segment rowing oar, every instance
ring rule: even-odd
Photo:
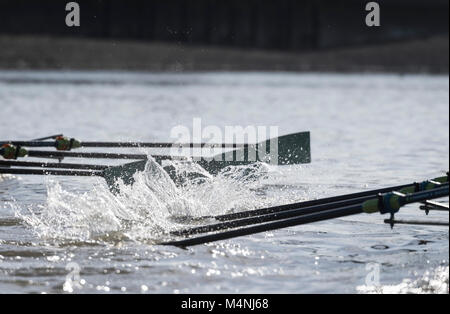
[[[53,139],[57,140],[56,139],[64,136],[62,135],[64,134],[55,134],[57,135],[52,135],[44,137],[33,139],[30,141],[34,142],[39,141],[43,141]]]
[[[33,139],[29,141],[0,141],[0,148],[4,145],[9,144],[17,146],[32,147],[58,147],[58,141],[62,141],[57,139],[64,139],[70,143],[71,139],[68,139],[63,136],[63,134],[55,134],[57,135],[52,135],[39,138]],[[15,143],[23,143],[25,144],[29,142],[30,146],[26,145],[22,145],[14,144]],[[51,139],[52,139],[56,140],[54,142],[46,141]]]
[[[52,168],[56,169],[91,170],[99,170],[101,171],[106,169],[110,166],[102,165],[81,164],[65,163],[58,163],[36,162],[28,162],[4,160],[0,160],[0,167],[8,167],[40,168]]]
[[[299,202],[285,205],[277,206],[261,209],[252,210],[210,217],[203,217],[206,218],[213,218],[220,221],[226,221],[258,216],[285,211],[289,210],[314,206],[318,206],[313,210],[319,210],[321,205],[325,205],[324,210],[329,208],[326,206],[337,207],[334,205],[343,206],[350,205],[367,200],[380,193],[385,193],[395,191],[400,191],[408,193],[427,189],[427,186],[432,187],[436,185],[436,183],[445,183],[449,181],[449,177],[447,172],[447,176],[438,177],[431,180],[418,183],[413,183],[401,185],[378,189],[349,194],[330,197],[321,199]],[[308,210],[304,209],[306,213]]]
[[[117,159],[140,160],[144,160],[148,159],[148,155],[144,154],[132,154],[110,153],[83,152],[76,152],[54,151],[47,151],[31,150],[29,151],[21,148],[22,152],[20,153],[18,157],[22,157],[47,158],[54,158],[58,159],[71,158],[101,159]],[[152,155],[155,159],[164,160],[171,160],[176,159],[185,160],[187,157],[179,156],[157,155]]]
[[[66,176],[77,176],[90,177],[94,176],[103,177],[111,191],[116,194],[119,192],[117,181],[118,179],[122,179],[125,184],[129,185],[134,183],[134,174],[138,171],[144,171],[146,160],[141,168],[131,167],[134,163],[116,166],[96,165],[83,164],[61,163],[24,162],[14,161],[4,161],[0,160],[0,174],[29,175],[43,175]],[[25,167],[23,168],[10,168],[16,166]],[[47,168],[45,169],[28,169],[30,168]],[[55,169],[46,169],[48,168],[57,168]],[[59,169],[68,169],[66,170],[57,170]],[[64,154],[68,154],[68,152],[64,152]]]
[[[53,136],[37,139],[30,141],[0,141],[0,146],[6,144],[10,144],[23,147],[55,147],[60,150],[69,150],[82,147],[87,148],[176,148],[180,147],[199,148],[245,148],[261,146],[264,142],[251,144],[247,143],[194,143],[196,142],[187,143],[151,142],[114,142],[82,141],[72,138],[65,137],[61,135],[55,135]],[[272,138],[271,141],[276,140],[283,139],[283,141],[297,141],[300,139],[304,140],[309,137],[309,132],[300,132],[298,133],[289,134],[278,138]],[[48,139],[55,139],[55,141],[42,141]]]
[[[192,161],[197,163],[203,168],[211,174],[217,174],[226,167],[231,166],[243,166],[258,162],[267,162],[278,165],[293,165],[311,162],[310,143],[310,132],[301,132],[282,136],[275,139],[266,140],[265,142],[258,143],[256,149],[246,147],[211,156],[203,157],[192,157]],[[7,159],[16,159],[24,156],[43,158],[55,158],[61,160],[66,157],[75,158],[121,159],[138,160],[142,160],[123,165],[106,169],[102,175],[106,180],[109,187],[114,193],[118,192],[117,183],[117,179],[122,179],[125,184],[132,184],[134,181],[133,175],[137,172],[145,170],[148,156],[143,154],[90,153],[86,152],[77,152],[57,151],[53,152],[43,151],[28,151],[24,148],[20,146],[15,146],[9,143],[4,145],[0,150],[0,155]],[[185,156],[151,155],[157,162],[163,165],[163,161],[168,160],[181,160],[190,161]],[[64,142],[57,148],[63,150],[70,150],[74,141],[70,140],[71,143]],[[168,171],[172,178],[176,180],[176,172],[169,168]],[[277,143],[275,151],[272,148],[272,143]],[[71,175],[70,171],[69,173],[59,173],[62,175]],[[266,153],[268,148],[270,148],[270,154]],[[22,171],[21,174],[26,174],[26,171]],[[42,172],[45,174],[50,174],[50,172]],[[38,174],[38,172],[34,172],[31,174]]]
[[[448,177],[440,177],[430,181],[400,186],[392,187],[357,193],[334,197],[279,206],[245,212],[245,216],[251,218],[238,219],[239,215],[227,215],[211,217],[204,217],[198,218],[214,218],[217,220],[230,220],[224,222],[181,230],[172,232],[172,235],[181,236],[185,236],[194,234],[205,233],[257,224],[304,215],[326,211],[331,209],[344,207],[359,204],[375,197],[381,193],[385,193],[394,191],[398,191],[405,194],[414,192],[423,191],[443,186],[448,186]],[[343,199],[337,201],[334,199]]]
[[[324,211],[282,220],[229,231],[192,238],[177,241],[173,241],[161,243],[161,245],[171,245],[181,247],[186,247],[239,237],[289,227],[316,222],[358,214],[365,212],[368,213],[379,212],[382,214],[391,213],[391,218],[402,207],[408,204],[448,196],[449,192],[448,184],[446,186],[424,191],[407,194],[396,192],[385,193],[364,202],[360,204],[337,208]]]
[[[258,144],[238,143],[189,143],[179,143],[157,142],[82,142],[74,139],[71,149],[82,148],[176,148],[180,147],[197,148],[241,148],[255,146]],[[24,147],[53,147],[58,148],[60,141],[61,140],[51,141],[32,140],[34,141],[1,141],[0,145],[9,144]],[[67,142],[67,139],[63,140]]]
[[[449,226],[449,223],[447,222],[433,221],[413,220],[401,220],[389,219],[385,219],[384,222],[391,225],[392,226],[397,224],[410,225],[416,225],[435,226]]]
[[[310,132],[301,132],[299,133],[289,134],[254,144],[216,144],[202,143],[198,144],[194,143],[183,144],[173,143],[140,143],[106,142],[80,142],[74,139],[70,139],[65,137],[57,138],[55,142],[43,141],[26,142],[22,141],[15,141],[1,142],[0,155],[7,159],[16,159],[27,155],[31,157],[58,158],[70,157],[93,158],[134,159],[146,159],[145,155],[115,154],[107,153],[103,154],[97,153],[78,153],[64,154],[60,151],[69,151],[74,148],[83,147],[158,147],[156,148],[166,147],[171,148],[185,145],[189,147],[203,147],[213,145],[220,147],[238,148],[234,150],[225,152],[214,156],[202,156],[206,160],[223,161],[222,167],[230,165],[238,165],[247,164],[259,161],[280,165],[309,163],[311,162],[310,141]],[[28,152],[24,147],[28,146],[33,147],[54,147],[61,152],[56,153],[33,151]],[[193,158],[197,161],[201,158]],[[221,167],[213,167],[217,169]]]
[[[65,170],[41,169],[26,169],[4,168],[0,168],[0,174],[5,174],[28,175],[44,175],[67,176],[84,176],[82,177],[91,176],[99,176],[104,177],[104,171],[87,171]]]

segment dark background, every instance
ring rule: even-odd
[[[1,0],[0,5],[0,32],[4,34],[47,34],[52,35],[123,39],[134,39],[146,41],[164,41],[185,43],[286,50],[317,49],[339,46],[376,43],[442,34],[448,34],[448,16],[449,2],[445,0],[392,0],[378,1],[382,10],[382,27],[374,27],[370,28],[365,25],[365,4],[370,1],[351,0],[177,0],[79,0],[81,11],[81,26],[69,28],[65,25],[65,4],[70,1],[50,0],[30,1],[26,0]]]
[[[58,47],[66,52],[66,48],[57,46],[62,42],[49,42],[35,41],[24,46],[24,40],[18,42],[17,38],[41,38],[84,39],[112,41],[117,45],[126,40],[143,44],[160,43],[174,44],[178,47],[196,47],[227,48],[276,52],[300,53],[362,47],[371,47],[375,50],[381,45],[440,37],[437,47],[430,43],[420,47],[404,48],[393,53],[403,54],[408,51],[420,50],[421,55],[428,49],[442,50],[442,55],[436,56],[436,50],[432,55],[416,58],[412,63],[422,58],[428,68],[435,72],[448,71],[448,43],[448,14],[449,4],[447,0],[389,0],[377,1],[381,7],[381,27],[366,27],[365,22],[365,5],[371,1],[351,0],[160,0],[78,0],[81,10],[81,26],[68,28],[65,24],[65,6],[68,0],[0,0],[0,37],[0,49],[16,49],[2,58],[0,50],[0,66],[9,67],[14,63],[13,55],[20,56],[26,67],[40,66],[22,51],[29,47],[40,47],[37,51],[47,58],[49,67],[58,67],[57,61],[51,62],[55,57],[44,51],[45,45]],[[442,58],[441,65],[429,64],[435,57]],[[123,62],[117,60],[116,65],[120,68]],[[86,60],[81,66],[91,67]],[[108,49],[104,46],[99,53]],[[83,51],[81,41],[78,46]],[[144,69],[148,63],[143,62]],[[155,55],[162,52],[155,51]]]

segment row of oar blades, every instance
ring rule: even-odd
[[[229,239],[251,234],[363,213],[379,212],[391,214],[391,218],[385,221],[391,225],[417,223],[417,221],[396,220],[393,215],[404,205],[415,202],[422,202],[421,208],[428,213],[433,210],[448,210],[448,206],[431,200],[449,195],[448,188],[449,174],[446,176],[419,183],[414,183],[313,200],[215,216],[193,217],[184,220],[184,223],[195,220],[196,226],[171,232],[171,236],[185,238],[160,244],[187,247],[188,246]],[[132,148],[143,147],[173,147],[173,143],[117,142],[82,142],[62,137],[62,135],[54,135],[30,141],[16,141],[4,142],[2,154],[7,150],[8,156],[17,157],[23,155],[36,158],[51,158],[58,159],[59,163],[51,162],[40,162],[19,161],[14,158],[0,161],[0,174],[82,176],[102,176],[113,193],[118,193],[116,182],[119,178],[126,184],[134,184],[133,175],[139,171],[144,171],[149,154],[134,154],[66,151],[76,147],[128,147]],[[310,148],[309,131],[278,137],[280,154],[293,159],[281,164],[294,164],[310,162]],[[63,163],[63,158],[123,159],[136,161],[117,166],[87,164]],[[228,163],[198,159],[199,164],[213,175],[230,163]],[[227,144],[189,143],[176,145],[190,147],[239,147],[235,144]],[[192,161],[185,156],[151,155],[160,164],[167,160]],[[20,145],[34,147],[56,147],[57,151],[27,150]],[[258,146],[260,144],[244,144],[240,147]],[[197,225],[203,221],[214,222],[206,225]],[[11,145],[18,145],[15,152]],[[440,222],[433,225],[446,225]]]
[[[310,154],[310,132],[299,132],[278,137],[255,144],[228,144],[190,143],[184,144],[175,143],[118,142],[81,142],[77,140],[59,135],[48,136],[34,141],[5,141],[0,149],[0,154],[5,160],[0,165],[0,173],[31,175],[93,176],[103,176],[113,193],[118,193],[116,182],[120,179],[127,184],[132,184],[134,173],[144,170],[146,161],[151,158],[164,167],[169,165],[166,169],[170,169],[170,161],[195,162],[212,175],[215,175],[228,166],[238,166],[247,165],[257,162],[274,162],[279,165],[309,163],[311,159]],[[132,153],[69,151],[75,148],[88,147],[154,147],[158,148],[175,146],[202,147],[224,147],[234,148],[234,150],[218,153],[214,151],[212,155],[202,156],[209,151],[201,152],[200,156],[194,156],[192,149],[187,152],[176,152],[172,151],[168,154],[154,154]],[[108,166],[87,164],[61,163],[66,158],[100,159],[111,160],[128,160],[125,164]],[[58,160],[60,164],[43,162],[39,164],[28,162],[18,163],[17,159],[23,157]],[[278,149],[274,149],[275,157],[266,159],[267,148],[270,141],[278,142]],[[26,146],[37,147],[55,147],[56,151],[36,150],[26,150]],[[178,178],[172,168],[169,174],[176,182]],[[251,147],[257,150],[251,151]]]

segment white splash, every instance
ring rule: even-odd
[[[120,190],[119,195],[113,195],[101,178],[95,184],[90,192],[80,193],[64,190],[56,180],[47,180],[47,203],[24,212],[18,208],[15,213],[42,238],[75,241],[90,241],[94,240],[111,241],[129,240],[142,241],[156,241],[165,237],[171,231],[181,227],[180,220],[175,217],[199,217],[207,215],[214,215],[257,208],[269,205],[276,200],[262,194],[260,190],[269,171],[266,164],[255,164],[250,166],[228,167],[216,176],[212,176],[195,163],[190,164],[175,162],[171,163],[182,180],[176,185],[169,175],[160,165],[150,158],[145,171],[134,174],[135,184],[129,185],[118,182]]]
[[[16,177],[12,175],[8,174],[0,174],[0,182],[7,181],[7,180],[16,179]]]

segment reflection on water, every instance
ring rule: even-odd
[[[415,181],[437,176],[448,170],[449,142],[448,77],[376,75],[218,73],[188,74],[19,72],[0,72],[0,109],[11,125],[25,126],[12,128],[0,123],[0,139],[27,139],[61,132],[84,140],[168,140],[171,128],[180,124],[191,127],[193,117],[200,117],[204,126],[251,125],[278,125],[280,134],[311,130],[313,163],[308,165],[277,167],[260,167],[249,178],[241,168],[215,177],[208,177],[203,184],[174,185],[156,164],[149,163],[146,173],[138,174],[133,188],[123,186],[121,195],[112,196],[101,178],[53,178],[0,176],[0,292],[80,292],[207,293],[316,292],[333,293],[448,292],[448,228],[423,226],[398,226],[391,230],[379,215],[361,215],[240,238],[183,250],[153,244],[169,237],[167,233],[187,224],[176,217],[213,215]],[[425,219],[415,204],[401,212],[401,218]],[[379,284],[371,285],[366,282],[371,270],[370,265],[379,270]],[[448,220],[448,213],[431,213],[434,219]]]

